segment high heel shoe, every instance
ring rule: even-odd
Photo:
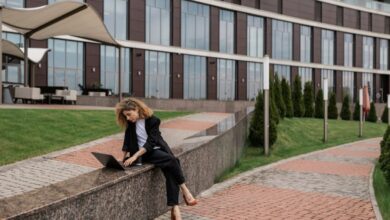
[[[197,199],[194,199],[190,202],[187,201],[184,195],[183,194],[183,198],[187,206],[193,206],[197,204],[198,203]]]

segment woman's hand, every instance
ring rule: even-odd
[[[133,156],[129,158],[124,162],[124,166],[129,166],[137,160],[137,157]]]

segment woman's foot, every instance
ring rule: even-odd
[[[174,206],[173,206],[171,210],[171,220],[182,220],[180,210],[178,205]]]
[[[193,197],[191,193],[185,194],[183,192],[183,198],[187,206],[192,206],[196,205],[198,201],[194,198]]]

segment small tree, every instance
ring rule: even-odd
[[[379,165],[381,170],[382,170],[385,177],[389,185],[390,183],[390,137],[389,139],[390,132],[390,128],[389,125],[381,142],[381,154],[379,160]]]
[[[386,105],[385,107],[381,117],[381,121],[384,123],[388,123],[388,109]]]
[[[319,89],[316,95],[315,104],[315,110],[314,117],[317,118],[324,118],[324,114],[323,107],[324,109],[323,102],[323,93],[322,89]]]
[[[273,120],[275,120],[276,124],[279,124],[280,116],[276,105],[275,98],[275,92],[274,87],[275,85],[273,80],[271,78],[270,83],[270,88],[269,93],[270,101],[269,99],[270,109],[270,114],[272,118],[273,116]]]
[[[313,95],[313,91],[312,84],[311,82],[307,82],[305,83],[304,92],[304,107],[305,111],[304,116],[307,117],[313,117],[314,110],[313,105],[314,98]]]
[[[367,121],[373,122],[377,122],[377,118],[375,106],[374,102],[371,102],[370,106],[370,110],[367,118]]]
[[[279,114],[281,118],[285,118],[284,117],[286,113],[286,109],[284,101],[282,95],[281,84],[278,75],[275,74],[274,89],[274,95],[275,101],[277,108]]]
[[[331,119],[337,119],[338,117],[338,110],[336,104],[336,96],[334,92],[333,91],[330,95],[328,107],[328,118]]]
[[[264,147],[264,106],[263,93],[259,92],[256,98],[256,100],[254,114],[250,123],[249,136],[249,140],[250,142],[253,146]],[[275,120],[272,119],[272,114],[271,112],[270,122],[270,126],[269,131],[270,134],[269,141],[271,147],[275,142],[277,137],[277,131],[276,124]]]
[[[297,74],[294,80],[292,95],[293,103],[294,116],[296,117],[300,117],[303,116],[304,112],[304,108],[302,94],[301,77],[298,75]]]
[[[291,89],[289,85],[289,84],[285,78],[283,78],[281,82],[282,96],[283,97],[286,108],[286,117],[290,118],[293,117],[293,107],[291,95]]]
[[[355,103],[355,105],[353,115],[353,120],[358,121],[360,121],[360,106],[358,101],[356,98]]]
[[[350,120],[351,118],[351,113],[349,103],[349,97],[350,96],[346,95],[343,100],[342,108],[341,111],[340,116],[342,120]]]

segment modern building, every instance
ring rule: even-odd
[[[336,0],[145,0],[84,0],[88,4],[92,5],[101,16],[110,33],[118,40],[137,47],[121,48],[122,58],[122,92],[139,97],[152,97],[170,99],[253,100],[262,86],[262,65],[259,61],[267,53],[271,58],[271,71],[290,82],[299,74],[302,78],[302,83],[311,81],[316,91],[322,87],[322,78],[329,78],[329,89],[335,92],[339,103],[345,95],[356,97],[357,90],[364,85],[368,85],[373,101],[380,94],[380,100],[386,100],[390,85],[389,73],[390,1]],[[66,86],[79,91],[79,86],[99,86],[112,89],[114,94],[119,92],[118,65],[119,50],[115,47],[82,41],[77,41],[61,38],[54,38],[45,41],[30,40],[30,46],[52,49],[46,58],[35,69],[34,85],[49,86]],[[5,58],[3,62],[6,68],[3,78],[5,84],[24,83],[24,75],[21,61]],[[56,2],[52,0],[0,0],[5,5],[15,7],[35,7]],[[4,38],[23,46],[23,37],[19,34],[2,32]]]

